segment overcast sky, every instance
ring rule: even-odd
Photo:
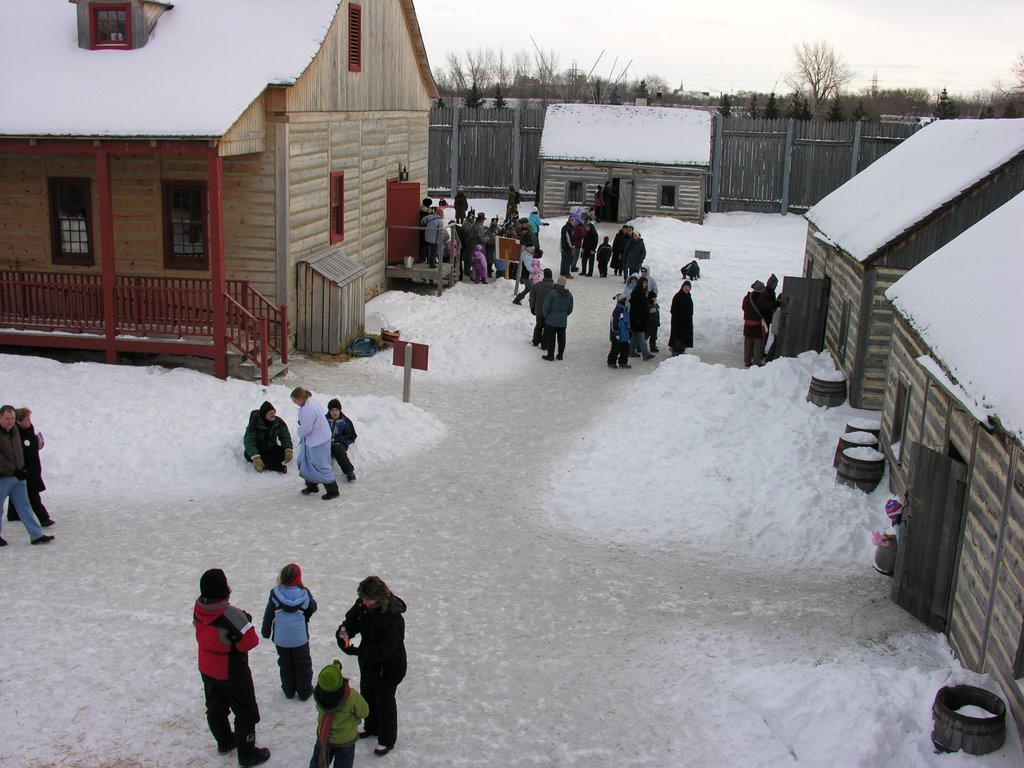
[[[533,41],[543,50],[556,50],[562,69],[575,63],[581,69],[608,78],[613,68],[616,77],[628,63],[627,80],[656,72],[674,87],[711,92],[747,90],[789,92],[781,77],[793,65],[793,46],[800,41],[828,40],[854,71],[852,90],[867,86],[877,72],[879,87],[921,87],[963,94],[992,88],[994,80],[1009,82],[1011,62],[1024,48],[1024,0],[713,0],[699,3],[688,0],[472,0],[414,0],[432,69],[445,64],[448,53],[484,47],[503,48],[510,56],[521,47],[533,51]]]

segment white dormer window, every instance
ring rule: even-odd
[[[132,28],[131,3],[93,3],[89,6],[90,20],[90,32],[91,48],[96,49],[130,49],[132,45],[131,34]]]

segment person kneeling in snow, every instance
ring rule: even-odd
[[[275,407],[266,400],[258,410],[252,411],[243,438],[245,460],[251,463],[258,473],[268,469],[281,473],[287,473],[287,465],[293,458],[292,442],[288,428],[284,421],[277,417]]]

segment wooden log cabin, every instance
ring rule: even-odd
[[[389,252],[385,221],[416,225],[421,188],[426,184],[429,105],[436,93],[411,0],[291,0],[287,3],[241,0],[127,0],[123,2],[75,1],[6,4],[0,10],[0,212],[0,345],[101,350],[110,363],[133,351],[212,357],[217,375],[226,377],[231,349],[257,366],[264,381],[286,361],[299,316],[319,325],[346,324],[340,329],[315,329],[301,338],[362,333],[363,301],[384,289],[386,262],[416,249],[415,233],[401,235]],[[306,306],[334,306],[322,296],[296,292],[298,264],[328,264],[333,259],[353,260],[363,267],[360,290],[345,293],[361,305],[316,313]]]
[[[704,111],[656,107],[577,104],[555,104],[547,107],[540,147],[539,209],[542,216],[553,217],[593,205],[595,192],[607,182],[614,193],[610,207],[606,204],[606,220],[621,222],[644,216],[666,216],[696,223],[702,223],[710,170],[711,116]]]
[[[1024,192],[960,235],[906,274],[885,292],[895,309],[895,326],[882,414],[881,442],[889,464],[891,489],[906,501],[892,592],[893,600],[936,630],[944,632],[962,665],[997,680],[1024,736],[1024,398],[1021,387],[1024,368],[1019,351],[1020,293],[1024,278]]]
[[[929,124],[806,212],[809,223],[803,277],[828,281],[827,312],[809,322],[825,325],[807,336],[824,340],[836,363],[848,379],[850,404],[857,408],[881,409],[893,326],[893,312],[884,292],[901,277],[945,244],[1024,189],[1024,120],[947,120]]]

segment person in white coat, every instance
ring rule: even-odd
[[[297,464],[299,473],[307,483],[300,493],[306,495],[317,493],[320,483],[324,484],[326,493],[322,497],[325,501],[338,497],[340,493],[332,465],[331,446],[331,430],[324,413],[323,407],[313,400],[311,392],[301,387],[296,387],[291,394],[292,402],[299,406],[298,419],[299,450]]]

